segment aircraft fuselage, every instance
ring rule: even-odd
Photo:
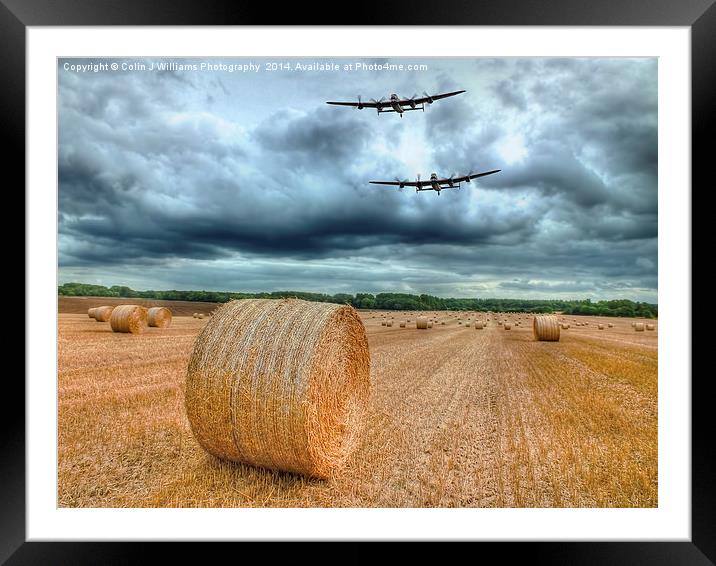
[[[391,107],[392,107],[394,111],[402,115],[404,111],[401,105],[400,105],[398,96],[396,94],[392,94],[390,98],[391,103]]]

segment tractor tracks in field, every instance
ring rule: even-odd
[[[494,474],[497,447],[496,398],[494,374],[485,362],[490,356],[490,333],[461,329],[440,330],[423,344],[410,342],[408,350],[396,356],[394,343],[390,347],[390,363],[376,367],[376,395],[373,401],[373,425],[366,435],[363,457],[383,463],[374,479],[393,487],[386,490],[391,496],[384,504],[400,506],[491,506],[496,502]],[[376,359],[380,361],[380,352],[376,352]]]

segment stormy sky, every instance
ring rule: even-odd
[[[59,59],[59,283],[74,281],[148,289],[197,289],[242,291],[395,292],[426,293],[447,297],[620,298],[657,302],[657,63],[655,59],[561,58],[374,60],[370,63],[427,64],[427,71],[265,71],[263,59],[144,59],[145,70],[84,72],[66,66],[94,64],[100,60]],[[329,106],[324,101],[442,92],[459,89],[468,92],[403,116]],[[368,180],[444,176],[492,169],[503,171],[441,194],[369,185]],[[261,71],[156,70],[157,63],[259,64]],[[271,59],[279,63],[316,63],[310,59]],[[343,66],[360,59],[332,59]]]

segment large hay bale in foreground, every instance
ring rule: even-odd
[[[644,323],[638,322],[639,323],[634,323],[634,327],[635,331],[644,331],[645,327]]]
[[[536,341],[559,341],[560,337],[560,325],[556,316],[552,315],[538,315],[533,317],[533,334]]]
[[[365,329],[357,312],[351,306],[296,300],[248,299],[226,303],[198,334],[188,366],[185,401],[187,414],[192,430],[200,445],[208,452],[222,459],[324,478],[341,468],[357,444],[362,418],[370,389],[370,360]]]
[[[119,305],[113,309],[110,318],[110,326],[114,332],[141,334],[147,325],[147,308],[137,305]]]
[[[172,318],[171,310],[165,307],[153,307],[148,309],[148,326],[153,327],[165,328],[170,325]]]
[[[113,312],[115,307],[111,306],[101,306],[94,309],[94,317],[96,321],[101,322],[105,322],[109,321]]]
[[[416,328],[419,329],[427,329],[428,327],[428,319],[425,317],[418,317],[416,321]]]

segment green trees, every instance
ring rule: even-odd
[[[402,293],[380,293],[376,295],[365,293],[359,293],[355,295],[340,293],[334,295],[296,291],[283,291],[264,293],[250,293],[215,291],[182,291],[178,290],[156,291],[137,291],[125,286],[113,286],[108,288],[103,286],[72,282],[58,286],[58,294],[68,296],[85,296],[143,298],[170,300],[216,302],[220,303],[243,298],[299,298],[304,300],[345,304],[364,309],[407,310],[459,310],[505,312],[516,311],[534,313],[562,312],[566,314],[654,318],[658,318],[658,308],[656,304],[626,300],[594,301],[588,300],[479,299],[475,298],[443,298],[425,294],[417,295]]]

